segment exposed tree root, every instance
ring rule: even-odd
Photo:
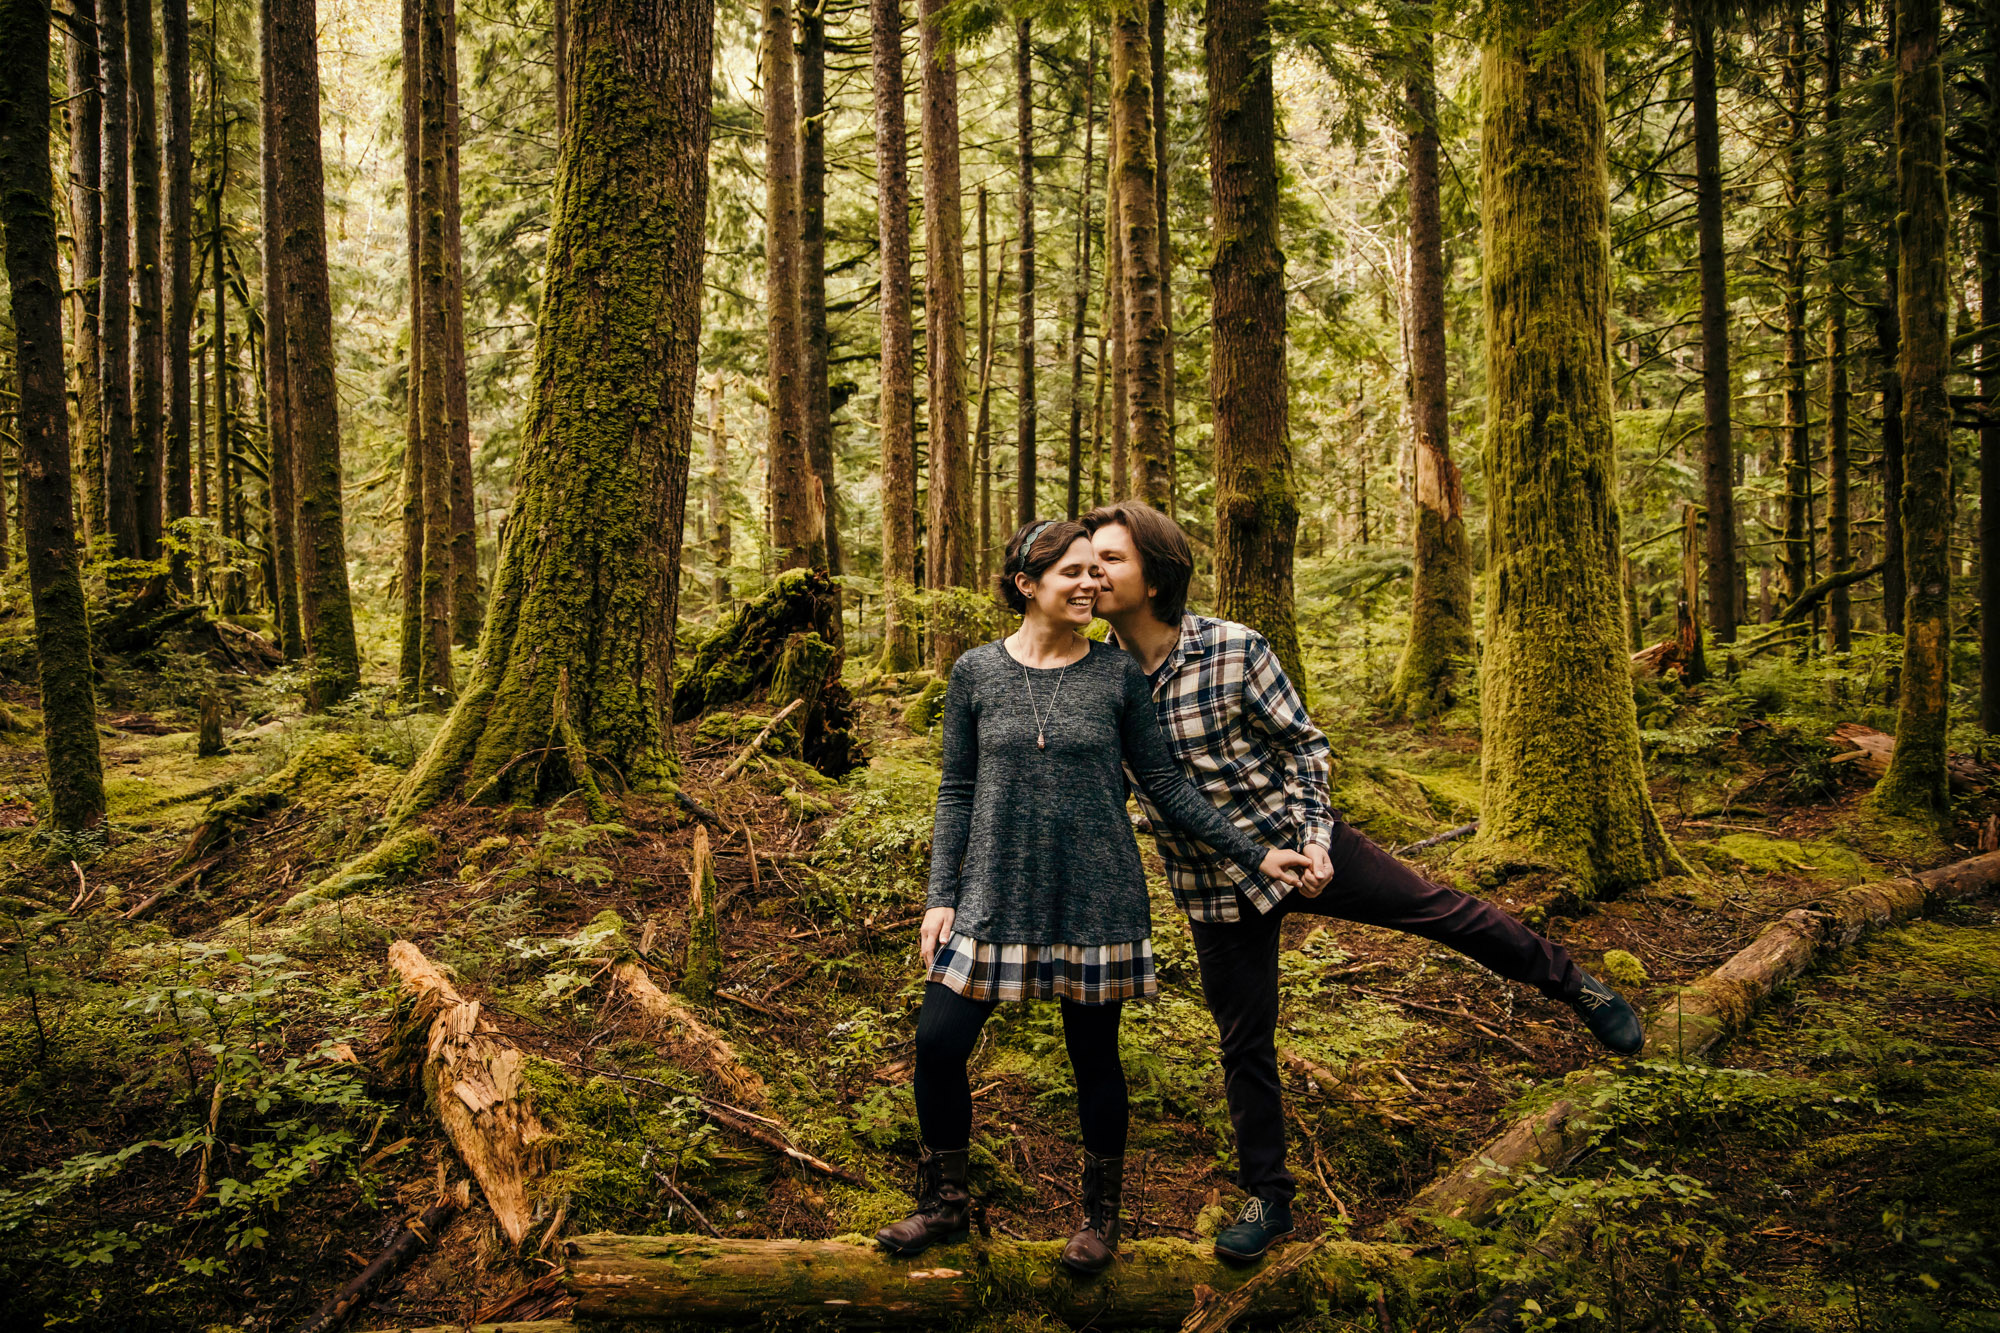
[[[389,961],[411,1006],[401,1026],[405,1043],[424,1042],[421,1083],[453,1146],[476,1180],[500,1225],[515,1245],[525,1239],[530,1219],[525,1185],[542,1167],[541,1141],[548,1136],[532,1107],[520,1075],[523,1055],[481,1020],[479,1001],[466,1001],[412,943],[398,940],[389,947]]]

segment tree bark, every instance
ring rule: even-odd
[[[1481,842],[1494,852],[1555,865],[1573,876],[1580,893],[1605,892],[1685,870],[1656,817],[1645,786],[1624,636],[1608,339],[1609,250],[1603,53],[1590,29],[1577,30],[1553,50],[1540,45],[1550,26],[1568,13],[1563,0],[1538,0],[1515,24],[1495,33],[1484,50],[1481,172],[1488,380],[1486,471],[1491,489],[1489,623],[1482,674],[1483,781]]]
[[[1902,634],[1906,583],[1903,570],[1903,546],[1899,499],[1903,483],[1903,428],[1899,366],[1899,306],[1896,267],[1893,257],[1886,266],[1885,300],[1873,309],[1878,361],[1878,398],[1881,406],[1880,465],[1883,501],[1883,610],[1885,630],[1891,634]]]
[[[978,402],[974,427],[974,468],[978,481],[977,539],[977,586],[984,586],[991,575],[992,521],[992,468],[990,426],[990,400],[992,357],[992,308],[998,296],[991,290],[988,237],[988,190],[983,185],[978,188],[976,210],[977,288],[977,345],[975,362],[978,370]]]
[[[1016,449],[1017,455],[1018,521],[1024,525],[1038,515],[1038,413],[1036,375],[1036,256],[1032,22],[1024,16],[1016,23],[1016,110],[1018,145],[1018,199],[1019,325],[1017,348],[1019,382]]]
[[[119,0],[101,0],[99,11],[99,63],[103,115],[101,197],[103,262],[100,307],[100,376],[103,422],[106,512],[104,531],[110,536],[112,555],[123,559],[139,555],[131,337],[133,293],[131,203],[131,104],[126,5]]]
[[[569,104],[569,0],[552,0],[552,56],[558,149],[559,157],[567,131]]]
[[[209,189],[209,252],[212,262],[209,274],[214,320],[210,336],[214,387],[213,446],[211,454],[215,487],[213,507],[216,533],[225,542],[235,536],[236,496],[231,458],[233,365],[230,360],[224,217],[224,192],[230,169],[230,126],[223,109],[218,43],[209,43],[209,120],[216,161]],[[215,579],[215,599],[229,613],[237,610],[239,580],[233,571],[221,571]],[[302,603],[302,617],[311,615],[311,607]]]
[[[825,268],[826,240],[825,18],[823,0],[813,0],[799,8],[799,113],[802,389],[803,432],[810,469],[821,491],[819,543],[827,569],[836,575],[843,571],[838,527],[840,512],[831,419]]]
[[[1804,227],[1806,147],[1804,22],[1802,0],[1792,0],[1785,17],[1786,47],[1782,81],[1786,110],[1786,144],[1781,163],[1784,212],[1781,227],[1783,327],[1783,359],[1785,488],[1783,566],[1785,601],[1794,601],[1811,581],[1807,503],[1810,485],[1810,409],[1808,399],[1806,333],[1806,271]]]
[[[710,381],[710,406],[707,451],[708,474],[706,499],[711,533],[710,544],[711,560],[714,567],[713,598],[718,608],[726,608],[732,596],[730,575],[731,553],[731,530],[728,503],[728,455],[722,393],[724,381],[723,372],[717,369]]]
[[[1084,158],[1078,204],[1078,219],[1070,348],[1071,368],[1069,397],[1066,516],[1074,521],[1081,514],[1082,468],[1083,367],[1090,274],[1091,238],[1091,205],[1094,187],[1094,103],[1096,56],[1096,28],[1091,24],[1084,70]]]
[[[1289,441],[1284,266],[1278,231],[1278,174],[1271,38],[1266,0],[1207,0],[1206,53],[1212,208],[1213,343],[1211,365],[1216,481],[1216,569],[1218,613],[1263,633],[1301,691],[1308,686],[1295,624],[1293,562],[1298,514]]]
[[[409,312],[406,355],[405,434],[400,507],[401,547],[399,573],[401,599],[398,689],[405,702],[417,701],[425,642],[422,584],[424,557],[424,456],[422,401],[423,315],[421,177],[422,0],[401,0],[402,81],[402,161],[405,199],[406,267]]]
[[[1109,424],[1110,445],[1109,476],[1110,498],[1115,502],[1133,495],[1130,452],[1128,335],[1125,314],[1123,264],[1125,247],[1118,184],[1118,157],[1121,141],[1120,124],[1123,112],[1120,100],[1110,90],[1116,85],[1107,79],[1109,120],[1107,149],[1105,234],[1106,242],[1106,286],[1102,316],[1109,338],[1110,397]]]
[[[263,0],[272,9],[267,59],[273,60],[282,237],[280,251],[285,323],[290,425],[295,447],[299,542],[303,558],[301,602],[310,661],[309,701],[320,708],[341,700],[358,685],[360,661],[348,584],[342,505],[341,445],[325,227],[315,0]]]
[[[277,588],[276,615],[280,647],[288,661],[300,659],[303,651],[297,553],[296,474],[291,426],[286,333],[281,275],[281,216],[273,90],[274,70],[269,60],[262,62],[261,196],[263,213],[262,255],[265,280],[265,344],[264,369],[269,469],[268,474]],[[262,18],[268,22],[268,7],[262,8]],[[269,49],[268,35],[262,36],[265,50]]]
[[[66,75],[69,87],[69,207],[75,259],[74,278],[78,293],[73,352],[76,381],[78,448],[81,470],[82,541],[86,544],[104,533],[109,501],[105,492],[105,473],[100,320],[103,263],[102,192],[102,147],[103,111],[97,43],[97,0],[71,0],[69,8],[74,20],[65,30]]]
[[[1390,693],[1392,714],[1422,719],[1451,707],[1459,674],[1475,654],[1470,550],[1464,518],[1464,493],[1459,471],[1450,455],[1444,252],[1439,193],[1439,153],[1433,44],[1427,28],[1416,40],[1407,90],[1410,125],[1407,138],[1409,209],[1412,426],[1414,430],[1413,586],[1408,637]]]
[[[1830,573],[1837,576],[1852,568],[1850,477],[1850,381],[1848,363],[1848,324],[1844,148],[1840,140],[1842,118],[1843,0],[1826,0],[1824,9],[1825,155],[1826,220],[1824,241],[1827,276],[1826,344],[1828,417],[1828,536]],[[1852,613],[1849,591],[1842,585],[1829,600],[1828,650],[1839,655],[1851,651]],[[1986,306],[1989,317],[1996,307]]]
[[[603,764],[634,788],[660,788],[672,779],[664,721],[672,712],[673,636],[699,343],[714,12],[712,0],[659,0],[640,10],[616,0],[584,0],[572,13],[573,99],[560,169],[526,440],[518,466],[518,497],[491,595],[479,661],[447,723],[395,798],[400,819],[458,789],[504,799],[554,792],[578,785],[563,764],[508,764],[519,756],[562,743],[578,765]]]
[[[1948,716],[1951,475],[1950,335],[1947,321],[1952,302],[1947,264],[1948,210],[1943,79],[1940,57],[1941,7],[1939,0],[1899,0],[1896,22],[1894,95],[1897,136],[1899,312],[1904,475],[1899,504],[1906,580],[1903,668],[1899,686],[1896,752],[1870,800],[1883,811],[1941,822],[1950,812],[1945,748]]]
[[[131,153],[134,263],[134,434],[135,540],[138,556],[150,560],[160,558],[164,487],[161,229],[161,166],[155,73],[155,35],[151,0],[127,0],[132,125]]]
[[[1115,170],[1126,367],[1126,380],[1133,490],[1136,497],[1165,512],[1171,507],[1166,382],[1166,328],[1163,320],[1151,87],[1151,54],[1144,0],[1119,0],[1112,13],[1111,100],[1117,109]]]
[[[470,648],[477,648],[483,618],[479,590],[476,501],[472,462],[464,316],[464,282],[459,167],[461,136],[460,89],[457,50],[456,0],[444,0],[445,111],[444,184],[445,307],[446,335],[445,387],[450,467],[450,562],[452,641]]]
[[[1154,137],[1154,189],[1160,288],[1165,445],[1163,454],[1167,473],[1167,513],[1172,515],[1178,502],[1178,473],[1176,449],[1176,379],[1171,276],[1173,261],[1169,207],[1166,0],[1149,0],[1148,25],[1151,73],[1152,121]]]
[[[194,428],[191,400],[191,342],[197,287],[193,253],[192,90],[188,0],[162,0],[161,12],[167,88],[165,261],[168,277],[166,340],[166,414],[164,436],[164,511],[167,528],[192,515],[191,456]],[[296,586],[294,581],[288,622],[280,609],[280,637],[288,653],[296,653]],[[193,591],[185,555],[177,551],[172,559],[176,582],[184,594]],[[267,332],[267,363],[271,347],[279,345]],[[267,299],[271,272],[267,254]],[[289,533],[290,514],[283,515]]]
[[[900,0],[871,0],[871,38],[880,250],[881,384],[878,412],[881,434],[884,613],[883,669],[892,673],[914,670],[918,662],[917,636],[908,601],[916,580],[915,506],[914,379],[907,144]]]
[[[444,0],[419,0],[419,160],[418,164],[419,294],[413,297],[421,348],[417,362],[422,479],[423,553],[420,570],[421,636],[416,700],[426,708],[447,705],[453,693],[452,648],[452,424],[447,403],[448,325],[446,315],[448,264],[445,236],[447,116],[446,45],[449,39]]]
[[[1705,427],[1703,457],[1704,493],[1707,512],[1708,603],[1711,630],[1718,642],[1733,642],[1735,635],[1736,573],[1736,522],[1734,508],[1734,459],[1731,438],[1732,394],[1729,361],[1729,313],[1723,242],[1723,209],[1715,48],[1716,26],[1706,4],[1696,4],[1690,28],[1692,51],[1692,93],[1695,147],[1698,262],[1700,280],[1703,396]]]
[[[929,418],[929,474],[925,586],[933,594],[966,586],[971,574],[970,543],[968,426],[965,385],[964,271],[957,73],[951,38],[942,30],[949,0],[920,0],[920,48],[926,251],[925,308]],[[950,609],[941,604],[930,633],[932,665],[941,680],[966,646],[967,636]]]
[[[823,564],[823,532],[811,504],[812,472],[806,436],[805,374],[802,314],[801,195],[797,90],[791,0],[762,0],[766,161],[767,365],[770,479],[773,532],[781,569]]]
[[[1984,410],[1979,430],[1980,484],[1980,529],[1981,725],[1989,734],[2000,733],[2000,334],[1981,344],[1982,373],[1978,384]],[[1980,324],[1989,329],[2000,323],[2000,0],[1988,0],[1984,3],[1987,172],[1979,221],[1979,259],[1981,279]],[[1830,23],[1838,0],[1829,0]]]
[[[74,832],[101,823],[106,805],[96,721],[90,635],[73,519],[61,313],[63,298],[58,261],[50,144],[50,8],[46,0],[0,0],[0,219],[15,335],[21,486],[25,544],[39,673],[51,815],[57,828]]]

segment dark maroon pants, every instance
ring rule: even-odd
[[[1226,1095],[1239,1151],[1239,1183],[1246,1192],[1271,1200],[1291,1201],[1297,1185],[1285,1165],[1285,1137],[1275,1039],[1279,1008],[1280,924],[1289,913],[1305,913],[1403,931],[1446,945],[1508,979],[1532,985],[1551,998],[1568,1000],[1577,994],[1582,976],[1567,951],[1492,904],[1429,879],[1342,822],[1335,825],[1330,851],[1335,876],[1317,898],[1292,891],[1266,914],[1238,894],[1239,921],[1191,924],[1207,1004],[1218,1026]]]

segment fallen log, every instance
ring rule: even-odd
[[[1078,1279],[1058,1262],[1064,1242],[990,1242],[939,1247],[914,1260],[893,1259],[871,1243],[843,1241],[735,1240],[688,1236],[637,1237],[599,1234],[571,1238],[569,1278],[578,1321],[670,1318],[678,1322],[753,1324],[790,1318],[837,1319],[845,1325],[933,1326],[979,1313],[1033,1308],[1080,1327],[1178,1326],[1197,1310],[1197,1286],[1223,1297],[1257,1282],[1244,1316],[1278,1320],[1326,1309],[1361,1309],[1381,1285],[1405,1285],[1418,1270],[1411,1252],[1396,1246],[1329,1241],[1295,1268],[1261,1284],[1258,1269],[1233,1269],[1216,1261],[1207,1247],[1173,1239],[1126,1243],[1117,1264],[1094,1279]]]
[[[421,1083],[452,1144],[475,1179],[501,1227],[516,1246],[525,1238],[530,1220],[525,1184],[542,1169],[542,1141],[549,1136],[533,1110],[521,1073],[524,1056],[481,1019],[479,1001],[466,1001],[411,942],[397,940],[389,948],[389,960],[410,1007],[403,1026],[406,1039],[424,1042]]]
[[[689,1006],[659,989],[638,959],[630,958],[616,962],[611,969],[612,985],[667,1042],[712,1071],[735,1100],[759,1106],[767,1102],[767,1089],[759,1074],[743,1065],[730,1042],[700,1019]]]
[[[419,1251],[434,1245],[444,1226],[469,1203],[469,1189],[462,1181],[457,1190],[424,1210],[420,1215],[409,1220],[382,1253],[297,1328],[294,1333],[327,1333],[345,1324],[391,1277],[400,1272]]]
[[[1855,722],[1847,722],[1836,728],[1829,736],[1828,743],[1849,748],[1832,759],[1836,763],[1855,762],[1877,779],[1887,772],[1895,748],[1895,738],[1892,734]],[[1947,769],[1951,787],[1961,794],[1975,792],[1986,786],[1990,776],[1976,761],[1962,754],[1947,755]]]
[[[594,1333],[567,1319],[525,1321],[481,1322],[468,1325],[460,1323],[424,1326],[399,1325],[391,1329],[377,1330],[373,1333]]]
[[[1901,879],[1865,884],[1826,895],[1813,907],[1796,909],[1775,920],[1758,938],[1711,973],[1692,984],[1648,1019],[1643,1056],[1655,1059],[1698,1060],[1736,1032],[1779,985],[1803,972],[1823,952],[1851,944],[1869,929],[1911,918],[1933,907],[2000,886],[2000,851]],[[1520,1119],[1433,1181],[1388,1223],[1388,1234],[1406,1234],[1426,1217],[1447,1217],[1477,1224],[1489,1221],[1497,1204],[1513,1189],[1512,1177],[1529,1166],[1558,1170],[1572,1162],[1589,1144],[1596,1126],[1592,1110],[1609,1083],[1603,1070],[1585,1070],[1569,1076],[1559,1097],[1545,1108]]]
[[[1225,1295],[1206,1285],[1195,1287],[1196,1306],[1180,1326],[1180,1333],[1223,1333],[1251,1310],[1262,1290],[1281,1283],[1310,1260],[1326,1244],[1328,1237],[1324,1234],[1312,1242],[1292,1246],[1278,1259],[1263,1266],[1257,1274]]]

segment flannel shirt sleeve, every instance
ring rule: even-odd
[[[1334,821],[1329,794],[1332,748],[1323,733],[1312,722],[1300,696],[1264,636],[1252,635],[1246,647],[1243,686],[1245,711],[1250,725],[1270,742],[1283,763],[1288,813],[1300,830],[1301,846],[1313,844],[1330,847]]]

